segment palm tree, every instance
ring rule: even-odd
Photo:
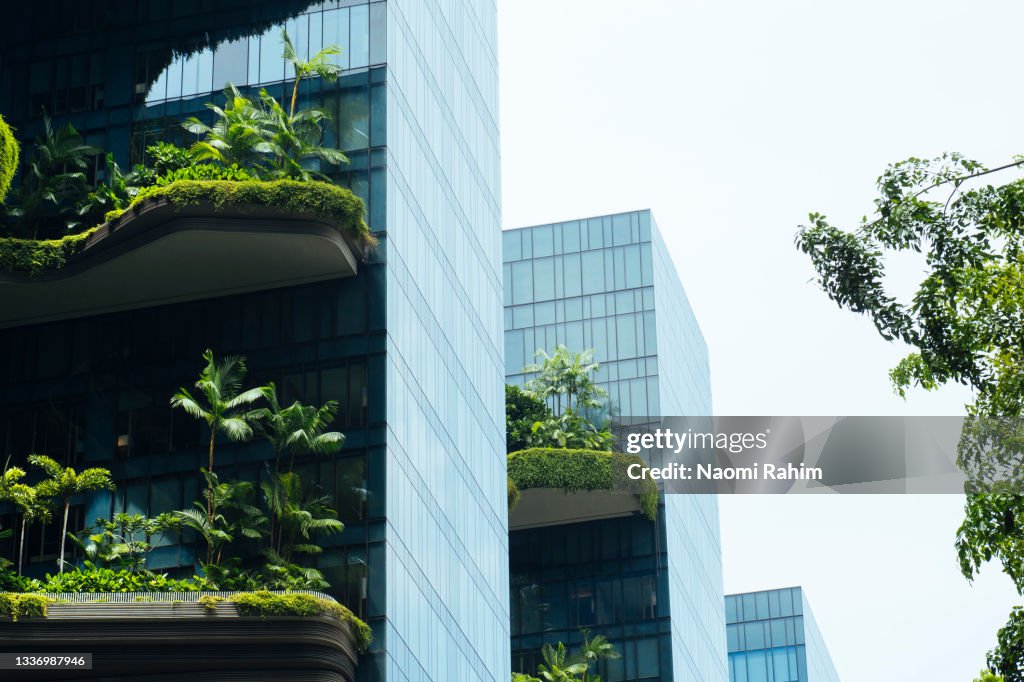
[[[587,682],[591,665],[596,664],[599,660],[610,659],[617,659],[621,657],[615,650],[613,645],[602,635],[596,635],[592,638],[589,637],[589,630],[585,629],[582,632],[584,640],[578,660],[583,663],[586,667],[583,673],[582,682]]]
[[[265,515],[248,501],[253,495],[253,484],[243,481],[220,483],[216,474],[203,469],[207,484],[202,494],[207,503],[197,500],[194,504],[195,508],[176,511],[170,513],[178,523],[177,531],[182,527],[194,530],[205,542],[207,550],[206,565],[216,565],[220,563],[224,546],[240,536],[257,540],[264,537]]]
[[[298,57],[291,40],[286,30],[282,28],[282,39],[284,46],[283,58],[292,64],[295,76],[290,106],[289,115],[294,117],[296,107],[299,84],[302,79],[318,76],[329,83],[334,83],[343,71],[341,67],[328,61],[329,56],[341,54],[341,48],[336,45],[330,45],[323,48],[308,61],[303,61]]]
[[[339,149],[322,146],[323,134],[322,123],[329,120],[329,115],[321,109],[308,109],[293,113],[287,112],[276,99],[264,90],[260,90],[260,98],[270,133],[268,140],[274,159],[274,167],[271,176],[307,181],[315,178],[330,181],[322,172],[310,170],[302,165],[302,160],[317,159],[332,165],[348,164],[348,157]]]
[[[47,224],[61,218],[70,218],[63,227],[76,227],[77,221],[73,218],[77,213],[77,204],[89,191],[85,172],[88,168],[90,158],[102,153],[99,148],[87,144],[71,123],[55,131],[49,116],[43,112],[44,136],[36,139],[34,151],[24,183],[6,209],[7,214],[32,226],[31,238],[37,238],[40,227],[47,228]]]
[[[339,533],[344,530],[344,524],[336,518],[337,512],[330,507],[331,500],[330,496],[318,496],[306,497],[299,475],[289,472],[261,484],[265,502],[276,527],[276,537],[270,537],[271,544],[268,553],[271,560],[291,563],[294,554],[319,554],[323,549],[313,541],[314,535]]]
[[[202,354],[206,364],[194,386],[205,400],[204,405],[185,388],[180,388],[170,400],[171,407],[180,407],[195,418],[205,421],[210,429],[208,473],[214,474],[214,446],[217,433],[222,430],[231,440],[243,441],[253,437],[251,424],[253,413],[244,409],[263,397],[263,387],[242,390],[242,383],[247,371],[244,356],[229,356],[220,362],[216,361],[212,351],[208,349]],[[213,524],[213,511],[211,499],[207,498],[207,522]]]
[[[206,105],[217,117],[213,125],[209,126],[194,116],[189,118],[181,125],[193,134],[205,136],[205,139],[195,142],[189,151],[196,161],[216,161],[226,166],[234,164],[262,173],[265,154],[272,153],[273,149],[267,139],[271,133],[265,112],[246,97],[231,83],[225,85],[224,94],[226,102],[223,108],[210,103]]]
[[[103,489],[114,490],[114,485],[108,470],[101,468],[88,468],[79,473],[73,467],[64,467],[50,457],[42,455],[29,455],[29,463],[42,469],[49,478],[39,483],[37,487],[47,497],[58,499],[61,503],[63,516],[58,564],[59,573],[63,573],[69,510],[72,498],[78,494]]]
[[[8,496],[21,513],[21,522],[20,535],[18,543],[17,568],[18,576],[22,575],[25,543],[28,527],[37,522],[48,523],[52,518],[51,504],[52,500],[45,495],[45,491],[35,487],[20,483],[14,483],[9,487]]]
[[[556,649],[549,644],[543,644],[541,652],[544,663],[538,666],[538,672],[546,682],[572,682],[578,679],[578,676],[586,674],[587,664],[569,658],[565,645],[559,641]]]
[[[253,417],[258,420],[257,427],[272,446],[275,453],[274,475],[280,472],[279,464],[281,453],[290,453],[289,474],[293,471],[296,454],[309,454],[328,455],[337,453],[344,445],[345,437],[342,433],[325,431],[335,419],[339,404],[331,399],[319,407],[293,402],[290,406],[282,408],[279,401],[275,384],[271,382],[260,390],[270,406],[253,411]]]

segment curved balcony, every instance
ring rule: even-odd
[[[118,219],[100,226],[87,237],[79,251],[68,257],[62,268],[32,273],[16,272],[0,273],[0,328],[11,327],[289,286],[355,275],[364,244],[342,223],[321,216],[286,211],[275,206],[219,205],[204,200],[190,205],[176,205],[164,198],[147,199]]]

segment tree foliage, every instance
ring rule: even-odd
[[[515,452],[529,447],[533,426],[537,422],[552,419],[554,415],[544,401],[534,395],[527,395],[519,386],[508,384],[505,389],[506,423],[506,437],[507,453]]]
[[[840,307],[869,317],[883,338],[910,344],[914,349],[890,371],[890,379],[901,396],[913,385],[930,390],[951,382],[966,385],[975,392],[959,448],[959,463],[969,475],[968,495],[964,519],[955,542],[963,576],[972,579],[983,563],[996,558],[1024,595],[1024,498],[997,477],[1007,471],[1021,475],[1023,434],[1018,423],[1024,402],[1024,180],[1017,176],[1024,157],[994,169],[953,152],[930,160],[912,158],[890,165],[877,180],[876,210],[853,230],[840,229],[819,212],[810,214],[810,224],[799,228],[795,245],[810,257],[820,287]],[[886,262],[890,254],[921,253],[925,275],[910,300],[901,302],[895,295]],[[1020,617],[1016,609],[989,658],[990,666],[1009,680],[1011,671],[1024,663],[1024,649],[1017,645]],[[990,182],[999,171],[1015,175],[1001,185]]]

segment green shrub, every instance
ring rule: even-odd
[[[12,129],[0,115],[0,203],[2,203],[7,194],[14,176],[18,168],[20,148]]]
[[[350,624],[360,652],[365,652],[372,641],[372,632],[369,626],[341,604],[311,595],[298,593],[276,594],[266,591],[234,594],[228,599],[237,606],[240,615],[265,617],[272,616],[315,616],[325,614],[331,614]]]
[[[289,212],[337,221],[356,241],[366,246],[373,246],[376,242],[364,220],[364,205],[361,199],[348,190],[326,183],[283,180],[267,182],[257,180],[235,181],[222,180],[204,181],[179,180],[165,186],[148,188],[135,199],[129,208],[137,206],[147,198],[162,198],[179,207],[209,202],[219,211],[228,206],[253,206],[276,207]],[[82,251],[89,236],[97,230],[98,226],[77,234],[54,240],[40,240],[13,238],[0,238],[0,272],[14,272],[35,275],[62,268],[70,257]],[[124,210],[111,210],[106,215],[107,222],[114,221],[123,216]]]
[[[642,511],[651,520],[656,518],[658,502],[658,487],[652,479],[632,480],[627,475],[628,466],[638,463],[647,467],[640,456],[597,451],[550,448],[534,448],[508,454],[508,477],[518,490],[533,488],[560,488],[568,492],[576,492],[586,490],[610,490],[629,491],[638,495]]]
[[[181,580],[170,578],[165,575],[146,571],[113,570],[108,568],[86,567],[86,568],[48,576],[39,586],[37,591],[51,593],[91,593],[162,592],[188,592],[212,589],[207,580],[199,577]]]
[[[17,573],[9,568],[0,568],[0,592],[39,592],[40,582],[37,580],[18,575]]]
[[[225,597],[210,595],[204,595],[199,598],[198,602],[204,606],[207,611],[216,611],[217,605],[226,601]]]
[[[236,164],[227,167],[206,163],[187,166],[167,173],[156,178],[156,186],[165,186],[180,180],[206,181],[211,180],[242,181],[259,179],[254,176]]]
[[[45,617],[47,614],[48,600],[45,596],[32,594],[0,593],[0,614],[9,616],[14,623],[21,617]]]

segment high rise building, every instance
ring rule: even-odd
[[[304,226],[272,239],[246,238],[216,262],[201,261],[218,228],[196,231],[175,249],[154,240],[143,263],[118,254],[91,268],[39,279],[0,278],[0,446],[17,461],[36,451],[73,464],[111,468],[119,490],[75,501],[72,528],[119,510],[149,514],[188,507],[197,496],[202,434],[195,422],[167,405],[172,392],[195,379],[204,349],[248,355],[252,385],[274,379],[285,401],[341,402],[337,428],[348,436],[345,448],[336,458],[303,458],[297,469],[332,497],[347,528],[317,560],[338,598],[373,626],[376,643],[357,673],[364,680],[506,680],[509,666],[507,528],[503,410],[496,9],[494,0],[454,0],[440,4],[409,0],[241,1],[22,2],[6,7],[0,33],[0,110],[25,144],[42,134],[44,109],[57,127],[71,121],[90,143],[110,151],[123,169],[145,160],[145,147],[161,140],[187,144],[195,138],[180,126],[188,115],[211,120],[205,105],[222,103],[221,89],[228,81],[252,95],[261,87],[283,102],[291,95],[292,75],[282,55],[281,29],[286,28],[301,58],[337,43],[344,74],[336,83],[310,79],[298,91],[301,106],[320,105],[331,114],[325,142],[342,147],[350,161],[332,176],[366,201],[368,224],[381,242],[364,263],[333,256]],[[260,479],[268,452],[264,444],[219,444],[217,469],[222,478]],[[151,569],[190,571],[195,561],[192,544],[172,542],[151,552]],[[30,571],[53,570],[58,531],[52,523],[29,540]],[[66,306],[70,277],[82,277],[74,307]],[[98,156],[89,177],[109,172]],[[147,287],[161,277],[158,295],[146,299]],[[17,302],[38,299],[29,311]]]
[[[510,563],[513,670],[534,672],[542,642],[579,643],[581,627],[609,637],[623,657],[603,664],[602,680],[664,680],[716,682],[727,680],[722,599],[722,573],[717,501],[713,495],[664,495],[655,523],[630,510],[589,510],[571,521],[542,524],[523,519],[519,508],[510,515]],[[662,415],[711,415],[711,399],[706,345],[670,257],[650,211],[640,211],[504,231],[505,372],[508,383],[523,384],[528,377],[521,372],[539,348],[551,352],[559,343],[576,352],[592,348],[601,366],[595,381],[608,391],[613,416],[638,418]]]
[[[838,675],[802,588],[787,588],[725,596],[730,682],[839,682]]]

